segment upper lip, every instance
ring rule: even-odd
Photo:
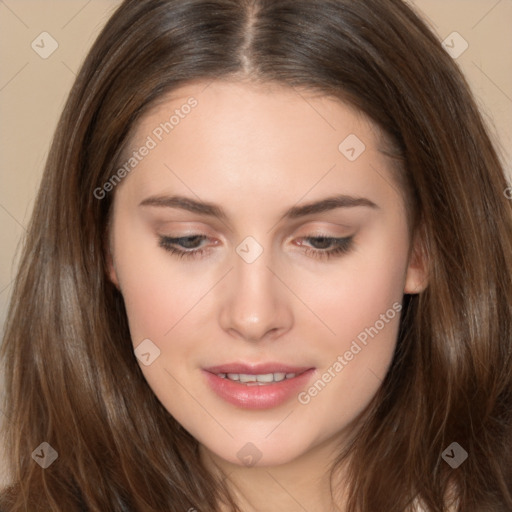
[[[204,370],[215,374],[226,373],[256,375],[261,375],[273,373],[291,373],[300,374],[312,368],[307,366],[303,367],[292,366],[276,362],[270,362],[266,363],[251,364],[243,363],[230,363],[204,368]]]

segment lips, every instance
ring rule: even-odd
[[[240,363],[231,363],[209,367],[202,370],[206,383],[215,394],[227,402],[240,408],[249,409],[267,409],[279,406],[293,399],[305,387],[315,374],[315,368],[294,366],[274,362],[269,363],[250,364]],[[271,374],[280,376],[278,381],[267,381]],[[257,376],[259,382],[248,382],[251,376]]]

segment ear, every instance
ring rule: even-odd
[[[105,271],[109,280],[115,285],[118,290],[120,290],[119,282],[116,269],[114,263],[113,253],[112,248],[112,241],[110,235],[110,230],[108,227],[105,234],[104,242],[104,246],[105,260],[106,267]]]
[[[404,294],[417,294],[422,292],[428,287],[429,262],[428,253],[426,249],[425,238],[424,233],[422,229],[417,229],[413,239],[413,241],[409,256],[409,260],[404,288]]]

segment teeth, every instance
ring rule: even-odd
[[[276,373],[274,374],[269,374],[273,379],[275,382],[279,382],[286,379],[286,374],[284,373]],[[257,380],[260,382],[268,382],[270,381],[261,380],[259,376]]]
[[[264,374],[256,375],[245,374],[227,373],[229,374],[223,373],[217,374],[218,377],[223,378],[228,378],[229,380],[236,381],[246,384],[254,384],[258,385],[265,384],[282,381],[286,379],[294,378],[296,375],[296,373],[289,373],[277,372],[275,373]]]
[[[280,381],[284,379],[286,374],[280,373],[273,374],[271,373],[269,374],[260,375],[256,376],[256,381],[263,383],[268,383],[274,381]]]

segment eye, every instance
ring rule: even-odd
[[[314,257],[326,259],[348,253],[353,248],[353,236],[340,238],[339,237],[319,236],[313,237],[303,237],[298,240],[307,240],[314,247],[305,246],[301,243],[298,245],[305,247],[305,252],[306,254]]]
[[[161,247],[167,251],[181,258],[192,258],[201,256],[209,250],[199,247],[198,244],[204,240],[208,240],[208,237],[204,235],[195,234],[187,236],[171,238],[173,237],[160,236],[159,245]]]

